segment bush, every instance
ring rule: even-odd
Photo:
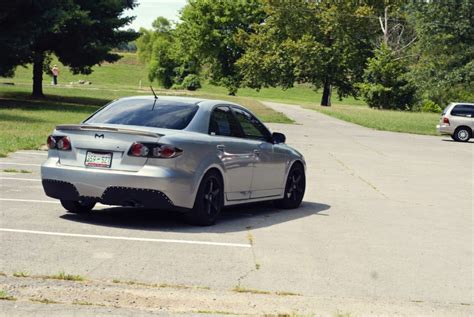
[[[393,51],[387,47],[384,46],[375,52],[375,56],[369,59],[367,68],[364,74],[364,82],[357,85],[364,99],[370,107],[386,109],[411,110],[415,102],[416,88],[411,82],[406,79],[406,75],[409,70],[402,59],[396,57]]]
[[[421,112],[425,112],[440,113],[442,110],[442,108],[437,104],[431,100],[427,99],[426,99],[421,102],[421,106],[420,108]]]
[[[181,87],[188,90],[193,91],[197,90],[197,89],[201,88],[201,85],[200,80],[198,76],[194,74],[188,74],[183,80],[181,84]]]

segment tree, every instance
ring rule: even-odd
[[[120,44],[134,40],[139,35],[131,30],[120,30],[132,21],[133,17],[124,17],[122,14],[125,9],[129,9],[135,6],[134,0],[34,0],[19,0],[12,3],[0,17],[0,43],[8,43],[7,49],[2,48],[2,52],[0,56],[0,75],[13,75],[16,66],[33,63],[33,97],[43,97],[42,83],[44,64],[50,54],[55,54],[64,65],[68,66],[73,73],[90,74],[93,66],[105,61],[112,62],[119,60],[120,56],[110,51]]]
[[[181,22],[177,27],[179,37],[189,55],[197,57],[202,63],[206,64],[212,82],[223,85],[228,88],[230,94],[235,94],[240,84],[240,74],[234,63],[244,54],[244,45],[239,39],[239,33],[254,33],[255,26],[263,21],[265,17],[262,2],[258,0],[234,1],[218,0],[214,1],[204,0],[189,0],[188,4],[184,7],[181,16]]]
[[[247,37],[246,41],[247,45],[246,52],[238,62],[243,79],[243,83],[247,86],[258,89],[269,86],[281,86],[285,88],[292,87],[295,82],[312,84],[315,89],[323,88],[321,105],[330,106],[331,93],[332,87],[336,87],[339,97],[351,95],[356,96],[357,92],[355,85],[362,77],[366,59],[372,54],[373,31],[376,25],[376,20],[367,18],[373,14],[372,7],[359,2],[322,0],[313,2],[307,1],[268,1],[265,8],[268,18],[258,27],[257,32]]]
[[[369,58],[367,68],[364,74],[364,82],[358,85],[362,95],[369,106],[374,108],[391,109],[407,110],[411,109],[415,101],[416,87],[406,79],[408,68],[404,63],[403,59],[397,57],[396,51],[383,44],[381,48],[376,50],[374,58]]]
[[[409,8],[408,18],[416,30],[418,41],[411,51],[414,56],[412,60],[413,65],[410,74],[412,79],[416,84],[423,98],[432,100],[442,106],[452,101],[472,101],[474,97],[474,2],[466,0],[458,1],[443,1],[415,2]]]
[[[181,42],[176,30],[170,22],[165,17],[158,17],[152,24],[153,30],[140,29],[141,35],[137,41],[139,59],[148,64],[149,77],[150,81],[157,80],[159,84],[166,88],[170,88],[174,85],[180,85],[185,77],[191,74],[197,74],[199,70],[199,64],[196,57],[189,54],[185,48],[185,44]]]

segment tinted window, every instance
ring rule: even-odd
[[[468,105],[458,105],[454,107],[451,112],[451,115],[456,116],[474,116],[474,106]]]
[[[233,108],[236,117],[241,126],[246,138],[255,139],[264,141],[268,141],[270,137],[270,134],[260,121],[253,116],[249,113],[243,110],[237,108]]]
[[[239,128],[231,112],[229,107],[218,107],[213,110],[210,120],[209,134],[216,135],[229,136],[233,136],[237,137],[240,136]]]
[[[128,99],[114,102],[104,108],[85,121],[85,123],[94,124],[101,123],[131,125],[144,126],[160,128],[177,129],[184,129],[191,121],[198,109],[198,105],[163,100],[159,100],[154,101],[149,99]]]

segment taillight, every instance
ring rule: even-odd
[[[131,147],[129,153],[130,154],[133,156],[140,157],[144,157],[148,156],[149,152],[149,148],[145,145],[141,143],[133,143]]]
[[[57,142],[57,146],[58,150],[61,150],[66,151],[71,150],[71,143],[69,137],[65,136],[63,137],[61,137]]]
[[[50,135],[47,140],[47,144],[49,149],[56,149],[66,151],[71,150],[71,143],[69,137],[65,136],[54,136]]]
[[[139,157],[165,158],[173,158],[178,156],[182,154],[182,150],[176,147],[169,145],[153,143],[142,143],[136,142],[132,144],[132,145],[128,153],[129,155]]]
[[[162,146],[158,146],[153,149],[153,157],[166,158],[171,158],[179,155],[182,151],[173,146],[167,145],[160,145]]]
[[[448,118],[447,117],[443,117],[443,123],[450,125],[450,122]]]
[[[48,135],[47,141],[47,145],[49,149],[54,149],[56,146],[56,140],[51,134],[49,137]]]

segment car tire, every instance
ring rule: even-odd
[[[203,177],[198,190],[193,208],[184,214],[186,221],[192,225],[205,226],[213,225],[221,212],[224,200],[224,188],[221,176],[217,171],[210,171]]]
[[[304,167],[301,163],[295,163],[291,168],[288,175],[285,187],[284,198],[276,201],[274,203],[276,207],[286,209],[291,209],[298,208],[300,205],[304,196],[306,183]]]
[[[469,140],[472,136],[472,131],[467,127],[458,127],[455,131],[453,137],[456,141],[461,142],[468,142]]]
[[[79,214],[86,213],[90,212],[95,206],[96,202],[92,201],[82,201],[64,200],[60,200],[61,204],[68,212],[73,213]]]

